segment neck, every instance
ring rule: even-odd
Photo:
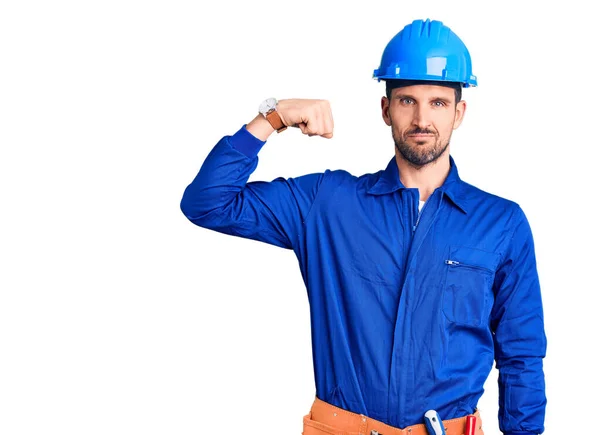
[[[416,167],[404,159],[400,153],[396,149],[396,161],[399,171],[400,180],[405,187],[410,188],[419,188],[420,201],[426,201],[436,188],[440,187],[444,182],[450,171],[450,160],[448,150],[444,153],[435,161],[421,167]]]

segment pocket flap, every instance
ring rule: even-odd
[[[467,266],[472,266],[488,270],[491,272],[495,272],[501,258],[500,254],[495,253],[475,248],[454,245],[450,247],[449,257],[446,260],[454,261]]]

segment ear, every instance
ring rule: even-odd
[[[392,125],[389,111],[390,107],[388,98],[384,95],[381,100],[382,117],[384,121],[388,126]]]
[[[455,119],[453,125],[453,129],[457,129],[461,124],[465,114],[466,110],[466,103],[463,99],[456,105],[455,114]]]

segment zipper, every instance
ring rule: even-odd
[[[484,267],[474,265],[466,264],[460,262],[455,260],[445,260],[445,264],[457,267],[457,266],[475,269],[484,271],[489,272],[493,272],[492,270]]]
[[[413,227],[413,233],[414,233],[418,225],[422,214],[430,199],[432,195],[430,195],[419,212],[418,213],[417,219],[415,224]]]

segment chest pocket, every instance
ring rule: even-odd
[[[459,246],[451,246],[445,262],[445,266],[447,270],[443,294],[442,309],[445,316],[449,321],[458,324],[472,326],[482,326],[487,318],[493,299],[492,287],[496,268],[500,258],[499,254],[478,249]]]

